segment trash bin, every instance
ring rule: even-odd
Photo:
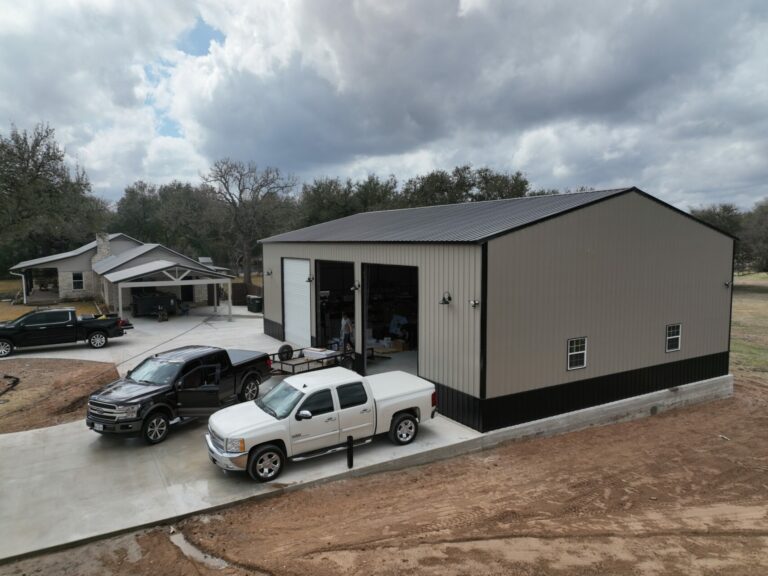
[[[263,309],[263,301],[261,296],[247,295],[246,297],[247,303],[247,307],[248,311],[255,313],[262,313]]]

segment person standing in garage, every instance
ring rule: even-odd
[[[342,351],[347,351],[348,347],[352,349],[352,336],[353,328],[352,323],[346,312],[342,313],[340,334],[342,345]]]

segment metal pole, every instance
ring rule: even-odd
[[[118,294],[118,317],[122,319],[123,311],[122,288],[118,282],[117,286]]]
[[[218,299],[218,285],[214,280],[214,285],[213,283],[214,289],[214,314],[217,313]]]
[[[228,321],[231,322],[232,320],[232,284],[230,279],[227,284],[228,302]]]
[[[353,468],[353,436],[347,436],[347,463],[348,469]]]

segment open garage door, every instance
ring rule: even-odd
[[[283,258],[283,301],[285,341],[299,347],[306,347],[311,346],[310,319],[310,283],[308,279],[310,275],[310,261],[302,259]]]

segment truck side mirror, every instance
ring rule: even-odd
[[[302,410],[300,411],[299,411],[296,417],[297,420],[301,420],[310,419],[312,418],[312,413],[308,410]]]
[[[126,374],[127,377],[130,378],[133,371],[134,370],[128,370]]]

